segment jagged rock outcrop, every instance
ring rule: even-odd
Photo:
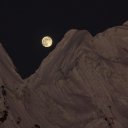
[[[128,128],[128,111],[127,113],[128,106],[128,22],[126,22],[121,26],[117,26],[100,33],[93,37],[87,30],[71,30],[65,34],[64,38],[60,42],[56,47],[43,61],[37,71],[28,78],[23,81],[20,76],[16,71],[14,66],[12,62],[5,51],[1,45],[0,48],[0,83],[1,87],[0,92],[0,128]]]

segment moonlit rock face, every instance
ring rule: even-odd
[[[66,128],[127,128],[128,126],[128,51],[128,26],[124,25],[111,28],[93,37],[87,30],[70,30],[59,43],[53,51],[42,62],[40,66],[37,71],[25,80],[21,79],[20,75],[16,72],[15,67],[5,51],[1,44],[0,49],[0,117],[0,128],[57,128],[61,127]]]
[[[42,38],[42,45],[45,47],[50,47],[52,45],[52,41],[53,42],[51,37],[47,36],[46,36]]]
[[[125,21],[123,25],[127,25],[128,27],[128,21],[126,21],[126,23]]]

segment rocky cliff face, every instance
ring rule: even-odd
[[[0,128],[128,128],[128,111],[127,113],[128,106],[128,23],[126,22],[121,26],[117,26],[109,29],[103,32],[98,34],[94,37],[86,30],[71,30],[65,34],[64,38],[60,42],[56,47],[41,64],[37,71],[28,78],[24,80],[18,75],[12,62],[5,51],[1,45],[0,48],[0,109]]]

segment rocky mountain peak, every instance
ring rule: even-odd
[[[58,44],[54,50],[43,60],[36,72],[26,79],[24,81],[16,71],[13,63],[6,52],[0,44],[0,48],[0,119],[0,128],[62,128],[127,128],[128,124],[128,111],[127,113],[128,105],[128,26],[126,21],[123,25],[117,26],[110,28],[103,32],[99,33],[93,37],[87,30],[79,30],[73,29],[67,32],[62,40]]]

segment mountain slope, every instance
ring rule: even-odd
[[[128,115],[127,111],[128,107],[128,26],[127,22],[121,26],[117,26],[100,33],[93,37],[87,30],[71,30],[65,34],[64,38],[59,43],[56,47],[41,64],[37,71],[28,78],[23,81],[17,73],[16,74],[15,68],[8,56],[1,46],[0,49],[1,56],[0,67],[0,73],[1,89],[2,98],[0,106],[3,113],[0,118],[1,120],[0,128],[69,128],[127,128],[128,124]],[[6,95],[3,95],[3,91],[6,91]],[[3,122],[1,117],[3,117],[5,117]]]

